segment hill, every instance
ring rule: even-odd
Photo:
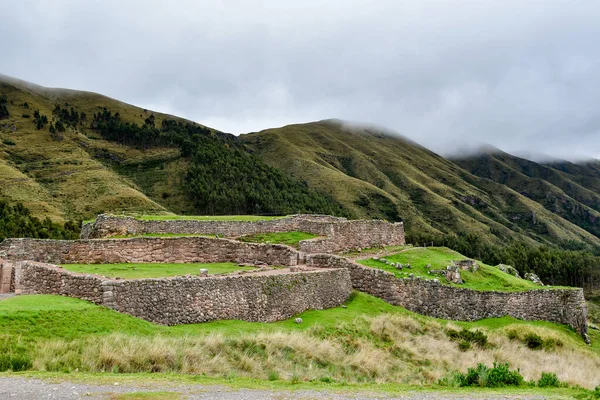
[[[528,242],[557,242],[565,240],[573,240],[599,245],[599,238],[577,225],[577,221],[570,220],[521,193],[513,187],[481,177],[407,139],[378,129],[348,125],[334,119],[312,123],[292,125],[241,136],[242,142],[271,164],[308,183],[312,187],[326,192],[355,214],[362,217],[380,217],[392,220],[404,220],[409,234],[430,233],[436,234],[470,233],[497,243],[503,243],[512,238]]]
[[[529,244],[578,242],[600,247],[598,214],[600,210],[600,168],[597,163],[577,164],[555,161],[553,165],[540,164],[513,157],[511,162],[495,159],[486,164],[472,160],[448,160],[411,141],[384,130],[350,125],[334,120],[292,125],[237,137],[181,118],[139,108],[95,93],[46,88],[0,75],[0,198],[12,204],[22,202],[33,216],[61,223],[70,219],[90,219],[102,212],[146,214],[247,214],[280,215],[304,212],[404,221],[409,236],[455,234],[468,234],[491,243],[502,244],[512,239]]]
[[[600,172],[596,167],[596,163],[587,163],[579,165],[567,162],[554,161],[547,165],[520,158],[496,149],[488,149],[487,151],[469,157],[453,159],[454,162],[474,174],[509,187],[524,196],[536,202],[549,211],[582,228],[596,236],[600,236]]]
[[[0,123],[0,199],[22,203],[36,216],[61,222],[67,219],[82,219],[91,218],[102,212],[119,212],[153,214],[189,213],[218,214],[286,214],[300,212],[319,212],[344,215],[344,211],[336,203],[246,152],[235,137],[180,118],[143,109],[94,93],[46,88],[0,75],[0,92],[3,112]]]

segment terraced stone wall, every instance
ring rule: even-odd
[[[319,215],[297,215],[271,220],[249,222],[245,221],[207,221],[185,220],[152,221],[138,220],[132,217],[119,217],[107,215],[100,215],[94,223],[83,225],[81,238],[101,238],[113,236],[152,234],[211,234],[228,237],[235,237],[260,233],[288,232],[299,231],[315,234],[323,237],[299,242],[300,250],[307,253],[336,252],[352,249],[405,244],[404,228],[402,223],[391,223],[380,220],[348,220],[341,218]]]
[[[352,290],[349,272],[345,269],[326,269],[296,272],[282,271],[275,274],[255,274],[203,277],[190,276],[158,279],[117,280],[91,275],[75,274],[53,265],[25,261],[16,263],[16,289],[19,294],[55,294],[84,299],[152,322],[168,325],[195,323],[217,320],[230,319],[258,322],[270,322],[285,319],[309,309],[323,309],[339,306],[347,300]]]
[[[414,278],[400,279],[387,271],[366,267],[342,257],[324,254],[307,256],[307,265],[322,267],[344,268],[349,271],[354,289],[376,296],[391,304],[401,306],[416,313],[439,318],[455,320],[472,321],[486,318],[508,316],[525,320],[542,320],[570,325],[585,338],[587,338],[587,309],[582,288],[564,289],[541,289],[517,292],[481,291],[444,285],[436,280],[427,280]]]
[[[84,240],[9,239],[0,243],[0,249],[9,261],[28,260],[58,264],[71,263],[206,263],[216,262],[261,263],[278,266],[297,266],[299,254],[295,249],[284,245],[247,243],[231,240],[200,237],[185,237],[167,238],[149,237],[147,238]]]

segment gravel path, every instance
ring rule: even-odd
[[[463,394],[427,392],[410,392],[400,395],[373,394],[362,392],[358,394],[308,390],[290,392],[284,391],[246,389],[232,389],[221,386],[213,386],[146,382],[140,385],[116,382],[112,385],[99,385],[65,382],[55,382],[31,378],[15,377],[0,377],[0,399],[30,400],[53,399],[67,400],[78,399],[127,399],[126,393],[134,393],[163,392],[164,396],[155,398],[160,399],[183,399],[246,400],[306,400],[310,399],[327,400],[385,399],[428,400],[456,399],[477,400],[491,399],[496,400],[542,400],[547,398],[539,395],[530,395],[472,394],[467,391]]]

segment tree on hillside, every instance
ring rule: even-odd
[[[5,119],[9,117],[9,112],[7,108],[7,99],[6,95],[2,94],[4,95],[0,96],[0,120],[3,119]]]
[[[46,115],[40,114],[39,110],[35,110],[34,113],[34,122],[36,125],[36,129],[40,130],[43,129],[46,124],[48,124],[48,119]]]
[[[14,237],[16,238],[21,237],[63,239],[77,239],[79,235],[79,226],[76,222],[70,221],[62,225],[52,222],[48,217],[41,222],[38,218],[31,216],[30,211],[21,203],[17,203],[13,205],[4,200],[0,200],[0,241],[6,238]]]

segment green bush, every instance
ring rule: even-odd
[[[510,370],[508,363],[494,363],[492,368],[480,363],[474,368],[469,368],[466,374],[455,373],[450,380],[440,381],[443,384],[456,384],[463,387],[469,386],[492,387],[515,386],[520,386],[525,382],[519,370]]]
[[[537,383],[538,388],[539,387],[559,387],[561,384],[560,380],[557,377],[555,373],[552,373],[542,372],[541,377]]]
[[[519,340],[520,338],[519,334],[515,329],[508,331],[507,336],[509,339],[510,340]]]
[[[458,346],[461,351],[466,351],[471,349],[472,347],[470,342],[464,340],[460,342]]]
[[[538,350],[542,348],[544,344],[544,340],[538,335],[534,333],[530,333],[525,336],[523,340],[529,349],[536,350]]]
[[[28,370],[32,368],[32,363],[29,357],[22,355],[18,355],[0,354],[0,373],[9,370],[15,372],[24,371]]]
[[[16,144],[13,140],[9,139],[3,139],[3,144],[11,146],[15,146]]]
[[[490,369],[488,377],[488,386],[491,387],[514,386],[518,386],[522,384],[524,380],[519,370],[510,371],[508,363],[494,363],[493,369]]]
[[[553,338],[548,338],[543,341],[543,349],[546,350],[551,350],[555,348],[556,347],[561,347],[563,346],[563,342],[561,340],[557,340]]]
[[[473,343],[483,348],[488,344],[488,338],[486,334],[479,330],[471,331],[463,328],[460,332],[449,328],[446,332],[447,335],[451,340],[458,341],[460,340],[459,347],[462,350],[461,346],[464,346],[463,342]]]

